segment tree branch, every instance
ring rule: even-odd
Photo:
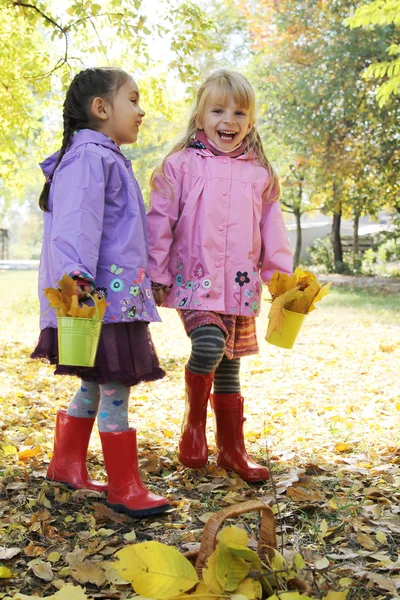
[[[37,7],[36,5],[24,2],[20,0],[13,0],[14,7],[19,7],[28,8],[36,11],[43,19],[51,24],[63,34],[65,42],[65,46],[64,57],[59,59],[51,71],[43,74],[41,78],[47,77],[49,76],[64,65],[68,63],[68,56],[69,42],[67,33],[67,29],[63,27],[58,23],[50,16]]]
[[[34,10],[38,13],[47,21],[57,28],[66,36],[66,32],[64,28],[56,22],[53,18],[49,16],[36,6],[32,4],[25,3],[20,0],[14,0],[13,2],[14,6],[20,6],[26,8],[30,8]]]

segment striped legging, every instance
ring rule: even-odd
[[[192,347],[187,367],[190,372],[197,374],[207,374],[215,371],[214,382],[214,394],[229,394],[240,393],[240,358],[233,359],[229,360],[225,355],[225,336],[222,330],[215,325],[204,325],[193,330],[190,334]]]

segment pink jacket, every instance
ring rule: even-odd
[[[207,149],[188,148],[172,155],[165,161],[164,170],[170,186],[160,174],[156,180],[157,189],[151,192],[151,208],[147,215],[149,250],[148,271],[151,281],[173,286],[164,306],[179,309],[194,309],[246,316],[257,316],[260,310],[261,280],[267,283],[276,270],[292,273],[292,255],[279,202],[270,202],[266,196],[270,176],[251,152],[235,158],[214,155]]]

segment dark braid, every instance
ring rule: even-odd
[[[115,68],[88,68],[78,73],[72,81],[67,91],[63,107],[63,138],[57,161],[52,173],[46,180],[39,199],[39,206],[44,211],[50,211],[48,206],[50,187],[55,171],[69,147],[72,138],[76,130],[88,128],[96,131],[96,123],[90,111],[91,102],[96,96],[111,101],[117,91],[130,77],[126,72]]]

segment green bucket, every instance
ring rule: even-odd
[[[64,365],[72,366],[93,367],[95,360],[101,331],[102,323],[98,317],[88,318],[81,318],[61,316],[57,317],[58,325],[58,338],[59,364]]]

